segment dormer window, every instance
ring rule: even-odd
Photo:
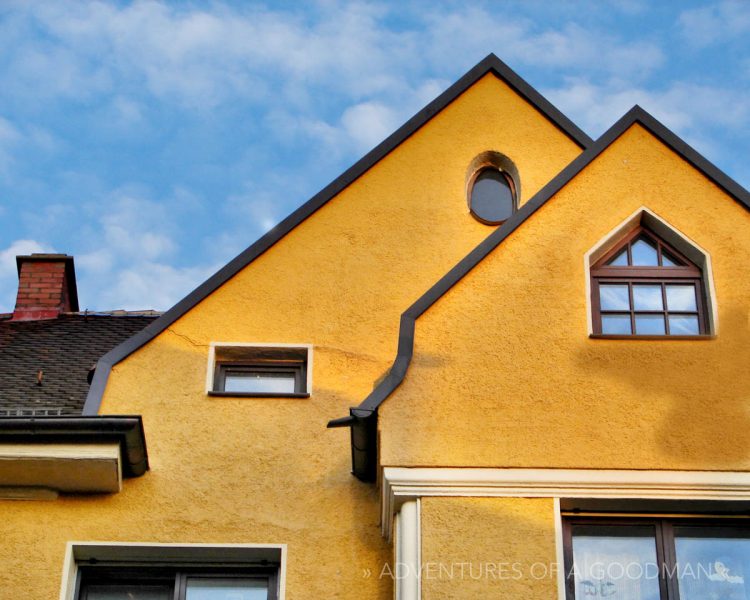
[[[604,255],[591,269],[593,320],[594,334],[612,336],[694,336],[707,334],[704,306],[704,292],[701,269],[642,225],[633,231],[614,248]]]

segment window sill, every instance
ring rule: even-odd
[[[311,393],[267,393],[245,392],[231,392],[211,390],[207,392],[207,396],[222,397],[249,398],[292,398],[296,399],[303,398],[309,398]]]
[[[712,340],[716,338],[716,336],[707,334],[703,335],[627,335],[605,334],[590,334],[588,338],[593,339],[626,340],[664,341],[690,340],[703,341]]]

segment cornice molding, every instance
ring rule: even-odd
[[[725,501],[732,500],[750,500],[750,472],[720,471],[612,470],[575,469],[421,468],[384,467],[381,490],[381,532],[386,539],[391,539],[393,518],[404,502],[426,497],[494,497],[636,499]]]

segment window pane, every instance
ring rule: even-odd
[[[697,311],[695,285],[666,285],[667,306],[670,311]]]
[[[675,543],[678,568],[677,573],[681,600],[731,599],[744,600],[750,598],[750,540],[741,538],[726,539],[703,537],[690,537],[689,528],[677,528]]]
[[[624,528],[628,536],[612,535],[573,535],[573,551],[575,595],[577,599],[608,597],[629,600],[659,600],[659,574],[653,530],[649,528],[631,527]],[[617,528],[607,526],[608,533]]]
[[[670,335],[696,335],[700,334],[698,316],[696,315],[670,315],[669,319]]]
[[[636,334],[641,335],[663,335],[666,333],[665,328],[665,323],[663,315],[653,315],[635,314],[635,322]]]
[[[656,249],[652,244],[642,239],[640,239],[631,245],[632,262],[633,266],[658,266],[658,258]]]
[[[602,334],[612,334],[614,335],[619,334],[629,335],[632,333],[630,315],[612,315],[610,314],[606,315],[602,314]]]
[[[227,371],[225,375],[225,382],[224,391],[230,392],[249,393],[295,393],[295,373],[255,372]]]
[[[602,311],[613,310],[630,310],[630,305],[628,288],[628,284],[602,284],[599,286],[600,300],[600,307]]]
[[[512,215],[514,202],[512,190],[507,179],[500,171],[493,169],[486,169],[475,179],[471,194],[471,209],[477,216],[486,221],[495,222],[504,221]]]
[[[173,592],[171,584],[162,586],[156,585],[120,584],[104,584],[102,585],[90,585],[86,587],[87,594],[85,597],[89,600],[172,600]]]
[[[627,249],[624,249],[606,264],[610,266],[628,266],[628,262]]]
[[[663,302],[661,285],[633,285],[633,301],[635,310],[663,310]]]
[[[662,265],[668,267],[679,266],[680,264],[676,258],[672,257],[668,252],[662,251]]]
[[[187,585],[186,600],[268,600],[268,587],[267,580],[253,579],[221,578],[188,578]]]

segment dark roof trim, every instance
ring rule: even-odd
[[[121,448],[123,477],[136,477],[145,473],[149,468],[144,429],[140,416],[97,416],[95,417],[58,417],[4,418],[0,419],[0,442],[12,443],[25,442],[64,443],[119,442]]]
[[[341,175],[231,261],[146,328],[105,355],[99,362],[83,411],[87,415],[97,415],[109,373],[112,367],[155,337],[244,268],[317,210],[342,191],[418,130],[477,81],[488,73],[492,73],[506,83],[540,112],[547,119],[583,149],[593,141],[569,119],[494,54],[490,54],[381,143]]]
[[[377,435],[377,409],[403,381],[413,355],[415,323],[420,316],[551,198],[634,124],[638,123],[750,211],[750,193],[702,156],[643,109],[636,105],[606,132],[590,147],[575,159],[509,219],[486,238],[402,314],[399,335],[397,356],[388,375],[362,402],[358,407],[350,409],[350,416],[329,422],[328,427],[350,426],[352,430],[352,471],[362,481],[374,481],[376,477]]]

